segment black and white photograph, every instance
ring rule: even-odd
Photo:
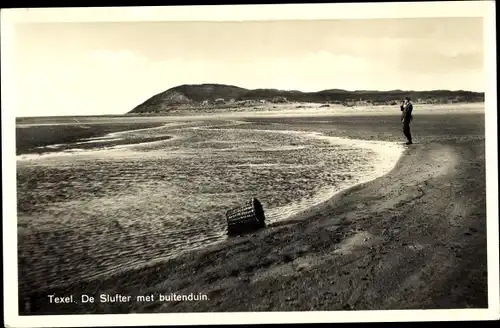
[[[497,130],[495,5],[493,1],[447,2],[156,7],[2,9],[2,130],[5,323],[12,327],[49,327],[99,324],[190,324],[319,322],[499,319]]]

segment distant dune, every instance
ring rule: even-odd
[[[415,102],[440,104],[445,103],[484,102],[484,93],[459,90],[457,91],[443,90],[421,91],[410,91],[398,90],[384,91],[362,90],[351,91],[339,89],[331,89],[314,92],[303,92],[295,90],[259,89],[251,90],[230,85],[216,84],[200,84],[198,85],[180,85],[153,96],[131,110],[129,114],[150,114],[166,113],[186,109],[217,107],[252,106],[256,104],[267,103],[307,102],[312,103],[330,103],[351,106],[359,104],[384,105],[395,105],[405,96],[410,96]]]

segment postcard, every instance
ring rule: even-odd
[[[497,132],[495,3],[491,1],[254,5],[15,9],[2,10],[2,127],[5,323],[10,327],[104,326],[409,321],[493,320],[499,318]]]

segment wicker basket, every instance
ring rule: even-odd
[[[261,228],[265,228],[265,218],[264,211],[262,205],[258,199],[254,198],[248,202],[244,205],[236,208],[231,209],[226,212],[226,216],[228,227],[228,235],[234,235],[254,231]]]

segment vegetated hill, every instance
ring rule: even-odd
[[[218,84],[202,84],[198,85],[183,85],[175,87],[166,91],[167,92],[178,92],[184,94],[188,98],[192,100],[197,102],[201,102],[205,100],[212,101],[221,98],[226,100],[235,99],[239,98],[240,96],[249,91],[249,90],[235,86]]]
[[[226,100],[238,98],[248,90],[234,86],[217,84],[201,84],[199,85],[181,85],[167,90],[148,99],[143,103],[134,108],[130,113],[159,112],[169,111],[173,107],[180,105],[195,105],[196,103],[213,102],[218,99],[222,99]]]
[[[301,102],[334,103],[343,104],[351,106],[359,102],[376,104],[389,104],[393,105],[400,101],[404,96],[410,96],[414,102],[431,103],[472,102],[479,102],[484,101],[484,93],[480,93],[460,90],[456,91],[443,90],[423,91],[409,91],[397,90],[385,91],[363,90],[351,91],[339,89],[331,89],[314,92],[303,92],[295,90],[289,91],[274,89],[258,89],[250,90],[231,85],[215,84],[200,84],[196,85],[182,85],[169,89],[150,98],[133,109],[130,113],[162,113],[181,109],[190,109],[215,105],[225,105],[237,103],[242,104],[265,102]]]

